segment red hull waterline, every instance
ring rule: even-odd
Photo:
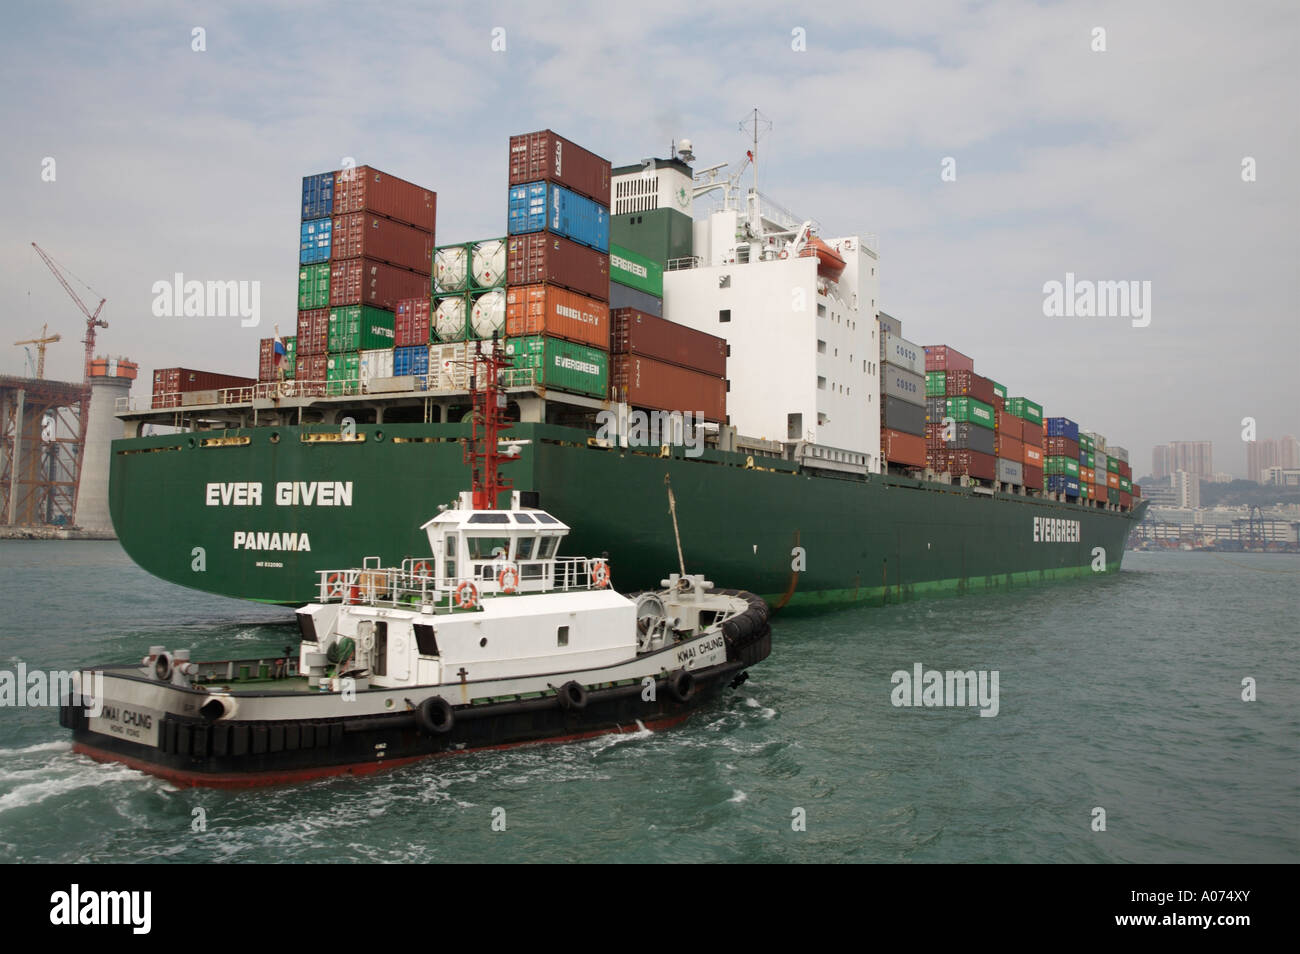
[[[202,773],[167,768],[136,758],[106,751],[85,743],[74,742],[71,750],[102,763],[117,762],[144,773],[161,778],[180,788],[202,787],[228,789],[236,789],[295,784],[322,778],[344,775],[353,776],[366,776],[432,758],[451,756],[473,752],[502,750],[531,745],[552,744],[580,741],[608,734],[631,734],[644,730],[656,730],[673,727],[686,720],[691,713],[683,712],[638,725],[618,726],[612,729],[601,729],[550,738],[455,750],[394,759],[306,769],[247,773]]]

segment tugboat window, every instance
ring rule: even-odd
[[[538,522],[550,524],[559,523],[556,519],[545,513],[539,513],[535,515]]]
[[[413,627],[419,654],[423,656],[439,656],[439,651],[433,626],[429,624],[415,623]]]
[[[567,625],[558,627],[557,632],[557,646],[564,647],[568,646],[569,636],[569,628]]]
[[[509,514],[502,512],[497,512],[493,513],[478,513],[474,514],[470,517],[468,522],[472,524],[508,524],[510,520]]]
[[[537,556],[538,559],[550,559],[554,554],[557,548],[558,542],[558,537],[546,537],[541,539]]]
[[[515,513],[514,516],[516,521],[522,523],[534,523],[532,516],[522,513]]]
[[[469,536],[467,540],[470,558],[475,560],[490,559],[504,557],[508,552],[509,540],[505,537]]]
[[[534,546],[537,538],[531,537],[519,537],[516,544],[517,548],[516,555],[516,560],[528,560],[532,559]]]

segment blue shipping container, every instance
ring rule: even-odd
[[[428,374],[429,360],[429,346],[424,345],[398,347],[394,351],[394,376],[405,376],[409,375],[424,376]]]
[[[510,187],[509,194],[508,232],[512,235],[548,230],[599,251],[607,252],[609,245],[609,215],[608,208],[553,183],[537,182]]]
[[[301,226],[300,255],[300,264],[316,264],[329,261],[331,252],[332,219],[327,217],[303,222]]]
[[[1078,497],[1080,492],[1078,480],[1064,475],[1047,475],[1046,480],[1048,492],[1061,493],[1068,497]]]
[[[1063,417],[1050,417],[1046,419],[1048,436],[1064,437],[1077,442],[1079,434],[1079,429],[1077,423]]]
[[[334,182],[335,174],[331,172],[303,177],[302,208],[302,217],[304,221],[331,215],[333,211]]]

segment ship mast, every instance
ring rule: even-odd
[[[473,399],[471,442],[465,447],[464,462],[471,467],[473,506],[479,510],[495,510],[499,494],[514,487],[510,481],[501,477],[499,467],[513,458],[500,454],[497,436],[511,425],[504,419],[506,395],[500,379],[507,365],[500,341],[494,333],[486,353],[481,340],[476,343],[476,352],[471,358],[470,389]],[[478,379],[482,367],[482,380]]]

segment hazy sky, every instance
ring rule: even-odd
[[[917,344],[947,343],[975,357],[977,370],[1131,449],[1137,476],[1148,472],[1155,442],[1213,439],[1216,469],[1244,475],[1241,418],[1256,417],[1261,437],[1300,434],[1297,392],[1300,176],[1300,6],[1293,3],[952,3],[755,2],[710,6],[694,2],[531,4],[260,3],[53,3],[10,5],[0,43],[4,148],[0,157],[0,373],[23,373],[23,350],[9,345],[48,324],[65,338],[47,352],[47,377],[80,378],[83,320],[28,244],[34,240],[108,300],[101,350],[141,362],[137,396],[147,394],[152,368],[179,365],[255,376],[258,338],[294,331],[301,177],[354,159],[437,190],[439,243],[505,233],[508,135],[549,127],[620,164],[666,153],[673,138],[692,138],[699,166],[742,159],[747,143],[737,124],[756,105],[774,124],[760,144],[762,190],[801,215],[819,219],[829,234],[872,233],[880,238],[882,303]],[[151,285],[179,271],[189,279],[260,281],[262,327],[242,328],[237,319],[153,318]],[[1081,280],[1151,282],[1150,326],[1137,328],[1129,318],[1045,318],[1043,285],[1070,272]],[[940,180],[944,157],[955,159],[955,181]],[[44,158],[55,159],[55,182],[41,180]],[[204,28],[206,51],[193,51],[193,28]],[[1244,158],[1254,159],[1255,181],[1243,181]]]

